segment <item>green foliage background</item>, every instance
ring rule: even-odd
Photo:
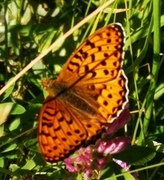
[[[122,134],[130,135],[132,138],[132,147],[117,157],[122,159],[132,165],[132,170],[138,173],[139,179],[164,179],[164,173],[162,169],[164,164],[164,79],[163,66],[164,52],[164,5],[163,1],[157,0],[130,1],[122,0],[117,0],[107,8],[89,21],[56,47],[46,56],[34,66],[0,96],[1,103],[0,108],[0,178],[5,180],[10,179],[37,179],[83,179],[80,174],[76,175],[68,173],[65,169],[63,162],[53,166],[46,164],[42,158],[38,148],[37,139],[37,115],[44,99],[43,90],[40,81],[42,77],[46,77],[55,78],[70,55],[89,34],[99,28],[114,22],[120,22],[125,29],[126,36],[124,68],[129,80],[130,100],[131,122],[128,124],[126,133],[122,130]],[[22,1],[16,0],[2,0],[0,3],[0,84],[1,88],[14,77],[36,57],[50,46],[50,44],[96,9],[102,5],[105,1],[92,0],[88,1],[84,0],[79,1],[77,0],[36,0],[38,1],[26,0]],[[112,174],[112,179],[132,179],[134,177],[126,175],[114,165],[110,164],[104,170],[100,179],[108,178]]]

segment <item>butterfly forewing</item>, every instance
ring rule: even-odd
[[[120,69],[122,65],[123,48],[124,42],[124,32],[122,28],[123,27],[118,24],[113,24],[99,30],[85,40],[83,44],[72,54],[64,66],[58,78],[60,82],[64,81],[67,82],[67,85],[71,85],[75,82],[79,80],[81,84],[83,80],[84,82],[85,83],[89,83],[93,84],[94,80],[98,83],[99,82],[109,81],[110,80],[116,78]]]
[[[46,161],[55,162],[63,159],[79,147],[97,139],[100,134],[104,131],[106,124],[111,122],[116,119],[128,103],[128,94],[127,79],[122,69],[124,37],[124,32],[120,24],[112,24],[97,31],[86,39],[82,44],[70,57],[64,66],[56,81],[52,80],[44,81],[44,86],[50,94],[46,99],[41,109],[39,117],[39,145],[42,153]]]
[[[81,119],[81,116],[77,117],[77,114],[73,111],[71,111],[71,107],[66,107],[65,104],[60,104],[62,103],[57,100],[50,100],[49,95],[48,97],[45,101],[40,113],[39,134],[39,145],[42,153],[45,158],[46,161],[51,162],[55,162],[64,158],[68,155],[74,150],[78,148],[81,144],[82,143],[87,145],[87,141],[89,141],[97,136],[103,131],[104,127],[101,123],[97,121],[89,122],[85,119]]]

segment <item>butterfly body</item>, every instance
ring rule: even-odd
[[[90,115],[94,116],[96,113],[97,112],[93,109],[93,105],[90,103],[89,103],[87,99],[89,98],[93,99],[94,97],[94,92],[92,95],[91,92],[87,94],[86,95],[85,88],[83,90],[83,87],[80,88],[75,86],[70,87],[66,87],[65,85],[58,84],[58,82],[54,80],[47,80],[50,82],[46,82],[46,86],[45,89],[49,92],[50,102],[53,98],[56,101],[63,102],[68,106],[75,110],[76,111],[80,112],[81,111],[86,112],[87,116],[91,116]],[[79,115],[80,116],[81,112]],[[83,112],[82,114],[84,114]]]
[[[123,50],[124,38],[124,33],[121,26],[118,24],[112,24],[95,32],[95,33],[87,38],[84,42],[70,57],[64,66],[63,69],[56,80],[43,79],[42,83],[45,89],[48,91],[49,95],[44,102],[39,115],[39,145],[42,153],[46,161],[53,162],[59,161],[67,156],[79,147],[95,139],[103,132],[106,127],[106,124],[114,121],[119,115],[128,103],[128,97],[127,79],[122,69]]]

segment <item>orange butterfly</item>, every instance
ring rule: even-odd
[[[63,159],[73,152],[79,147],[97,139],[107,127],[107,123],[113,122],[125,108],[128,102],[128,94],[127,79],[122,68],[122,62],[124,54],[123,49],[125,36],[122,26],[118,23],[116,23],[100,29],[86,39],[75,52],[73,52],[63,68],[57,79],[58,80],[43,79],[42,83],[46,90],[48,91],[49,95],[45,100],[40,112],[39,119],[39,132],[38,139],[41,152],[45,159],[47,161],[52,163]]]

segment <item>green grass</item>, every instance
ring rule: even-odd
[[[132,164],[131,171],[138,173],[139,179],[149,180],[164,179],[163,167],[164,163],[164,87],[163,61],[164,57],[164,15],[162,10],[164,7],[163,1],[158,0],[130,1],[117,0],[105,10],[109,13],[100,12],[85,23],[66,39],[62,39],[50,52],[26,71],[9,87],[5,91],[0,97],[1,101],[0,108],[1,115],[0,122],[0,179],[6,180],[11,179],[66,179],[70,178],[79,180],[82,178],[80,174],[76,175],[66,172],[63,162],[54,166],[46,164],[40,153],[37,142],[37,115],[44,99],[43,90],[41,83],[41,77],[56,78],[66,60],[70,55],[86,37],[97,29],[113,22],[120,22],[125,29],[126,35],[124,68],[129,80],[129,108],[131,112],[131,120],[127,127],[127,131],[123,133],[132,137],[132,149],[140,161],[136,163],[131,158],[128,162]],[[1,11],[0,18],[1,25],[0,29],[0,84],[1,88],[20,73],[26,67],[31,63],[33,59],[44,52],[56,40],[95,10],[102,6],[101,1],[81,1],[71,0],[68,2],[63,0],[49,1],[43,3],[28,1],[19,2],[19,0],[0,2]],[[112,168],[106,167],[103,172],[103,177],[108,178],[110,173],[124,179],[132,179],[132,177],[124,174],[113,165]],[[142,150],[137,149],[137,146],[142,146]],[[148,154],[143,153],[145,150]]]

